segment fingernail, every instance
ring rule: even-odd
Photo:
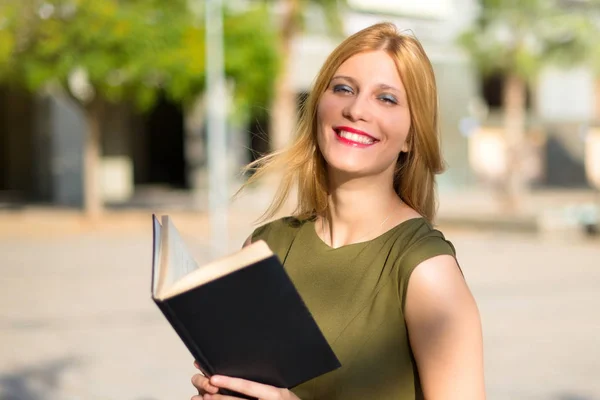
[[[221,382],[222,378],[221,376],[215,375],[210,378],[210,382],[213,384],[219,384]]]

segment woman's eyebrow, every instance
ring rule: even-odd
[[[381,89],[385,90],[389,90],[397,92],[401,94],[403,93],[403,91],[393,86],[388,85],[388,84],[381,83],[377,86]]]
[[[356,85],[357,83],[356,79],[353,78],[349,76],[337,75],[332,78],[331,81],[341,79],[346,80],[351,82],[351,83]]]
[[[398,88],[395,87],[388,84],[382,83],[380,83],[376,85],[379,89],[388,90],[394,91],[400,94],[403,94],[403,91]],[[355,85],[359,84],[358,83],[357,80],[349,76],[341,75],[335,75],[331,80],[331,81],[338,80],[346,80],[350,82]]]

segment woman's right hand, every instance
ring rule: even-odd
[[[199,397],[205,394],[215,394],[219,391],[218,387],[211,385],[209,378],[208,378],[201,374],[195,374],[192,378],[192,384],[197,388]],[[194,361],[194,366],[199,369],[199,365]]]

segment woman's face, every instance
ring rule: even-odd
[[[318,145],[330,169],[361,176],[376,175],[388,171],[392,176],[399,153],[407,150],[406,141],[411,124],[410,114],[404,87],[392,58],[383,50],[356,54],[344,62],[334,74],[318,105]]]

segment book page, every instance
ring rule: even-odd
[[[162,268],[166,270],[165,282],[162,283],[160,291],[166,289],[185,276],[199,267],[191,255],[178,231],[168,216],[162,216],[162,224],[163,228],[162,233],[161,260]]]
[[[252,265],[257,262],[273,256],[273,252],[262,239],[243,248],[232,254],[212,261],[179,280],[167,289],[161,293],[161,298],[167,298],[181,293],[231,273],[242,268]]]
[[[160,267],[161,265],[161,255],[160,251],[161,247],[161,234],[162,228],[160,223],[156,216],[153,213],[153,243],[152,266],[152,276],[151,280],[152,294],[156,296],[159,285],[159,283],[164,274],[161,274],[162,270]]]

